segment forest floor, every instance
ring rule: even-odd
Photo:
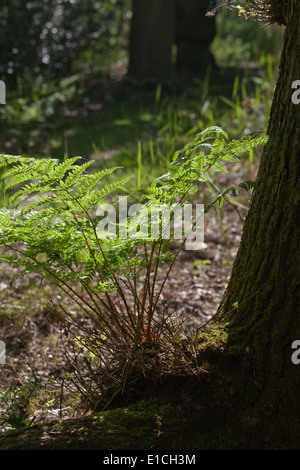
[[[49,299],[60,300],[61,294],[55,287],[33,275],[19,279],[10,287],[10,280],[15,273],[15,269],[4,263],[0,263],[0,337],[6,344],[6,364],[0,367],[0,391],[4,392],[9,387],[15,390],[22,388],[30,376],[34,375],[44,382],[50,378],[54,380],[52,387],[52,395],[45,395],[32,405],[32,417],[35,422],[46,421],[60,417],[67,418],[79,416],[81,412],[66,392],[66,398],[58,404],[58,398],[62,385],[72,370],[66,356],[66,351],[71,351],[71,344],[62,333],[61,327],[55,320],[55,315]],[[203,249],[199,251],[183,250],[176,261],[161,298],[161,305],[170,312],[183,315],[187,326],[192,329],[204,324],[212,318],[216,311],[227,284],[240,241],[242,230],[242,223],[236,211],[226,204],[223,211],[222,224],[218,215],[213,210],[205,216],[205,233]],[[4,400],[0,400],[0,415],[5,413],[7,406]],[[159,276],[162,281],[167,268],[164,264],[160,269]],[[4,425],[2,431],[11,428]],[[241,212],[245,216],[245,209]]]
[[[29,409],[30,419],[40,422],[61,418],[77,417],[87,410],[81,410],[77,395],[67,389],[68,375],[73,372],[65,353],[71,353],[72,345],[70,339],[64,335],[61,326],[56,320],[56,313],[52,306],[51,299],[59,304],[62,299],[61,292],[54,286],[34,275],[29,275],[16,281],[10,286],[10,280],[17,273],[14,268],[1,261],[0,266],[0,337],[6,344],[6,365],[0,365],[0,392],[11,391],[6,397],[16,397],[22,391],[32,376],[46,382],[50,379],[54,380],[47,389],[50,393],[41,393],[31,404]],[[192,329],[204,324],[214,316],[227,285],[242,234],[243,220],[246,215],[250,195],[243,191],[236,200],[243,206],[238,208],[239,213],[230,205],[225,202],[221,210],[207,212],[204,219],[204,241],[202,249],[198,251],[183,249],[176,261],[160,300],[160,306],[177,315],[183,315],[187,327]],[[249,162],[232,164],[230,172],[220,174],[219,181],[221,187],[229,187],[250,179],[255,180],[258,163],[258,157],[250,166]],[[11,429],[9,425],[1,423],[1,416],[5,419],[9,405],[5,400],[0,398],[0,431]],[[163,281],[168,265],[161,265],[159,272],[158,283]],[[106,159],[113,157],[114,149],[112,149]],[[126,143],[122,142],[122,147],[126,149]],[[213,197],[208,192],[207,197]]]

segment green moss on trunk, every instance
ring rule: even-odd
[[[300,65],[299,49],[300,45],[300,3],[294,0],[290,0],[286,6],[285,14],[288,19],[285,34],[278,81],[275,91],[268,128],[269,142],[262,155],[257,180],[258,191],[254,195],[244,228],[241,243],[227,290],[219,309],[219,318],[226,318],[229,324],[227,329],[229,348],[233,349],[238,348],[245,356],[245,366],[258,385],[264,392],[266,404],[272,402],[278,411],[285,409],[285,413],[291,412],[300,418],[300,404],[297,398],[300,385],[300,375],[291,360],[291,343],[300,337],[300,274],[299,251],[300,229],[299,215],[300,211],[300,116],[299,109],[292,101],[292,83],[296,80]],[[242,387],[247,386],[245,382],[241,382]]]

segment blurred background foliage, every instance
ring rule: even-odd
[[[216,64],[206,66],[204,71],[197,70],[187,74],[177,73],[158,81],[149,76],[147,80],[128,75],[130,36],[134,2],[127,0],[49,0],[42,1],[2,0],[0,4],[0,77],[7,85],[6,106],[0,106],[0,152],[42,155],[49,153],[58,157],[78,155],[96,159],[98,166],[106,167],[108,159],[111,165],[121,163],[140,176],[157,174],[169,161],[174,151],[194,133],[211,125],[221,125],[235,138],[246,130],[265,130],[273,91],[276,80],[283,31],[276,25],[264,27],[252,19],[247,19],[225,8],[218,8],[218,2],[201,0],[201,15],[208,21],[203,12],[212,10],[216,30],[214,39],[207,47]],[[176,43],[171,54],[176,58]],[[147,17],[141,20],[147,27]],[[181,0],[173,0],[184,5]]]
[[[125,29],[126,17],[130,17],[130,2],[121,0],[46,0],[42,2],[35,0],[29,2],[20,0],[3,0],[0,19],[1,28],[0,33],[1,48],[0,55],[0,73],[12,87],[33,85],[33,81],[41,77],[45,80],[51,78],[63,77],[84,66],[91,55],[105,67],[105,60],[108,54],[113,57],[116,50],[125,49],[127,32]]]
[[[259,23],[253,18],[245,20],[240,16],[224,8],[216,17],[217,25],[217,34],[212,48],[216,59],[221,66],[228,67],[248,67],[265,65],[261,62],[268,56],[277,61],[281,50],[283,30],[276,24],[267,26]]]

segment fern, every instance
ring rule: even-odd
[[[107,385],[104,370],[110,371],[113,363],[120,376],[113,378],[112,383],[120,383],[123,391],[128,373],[132,373],[135,379],[137,363],[143,376],[156,369],[149,365],[154,356],[147,355],[146,345],[159,342],[163,355],[161,370],[169,371],[175,358],[183,352],[178,350],[178,329],[174,332],[158,314],[157,309],[159,298],[178,254],[170,253],[168,240],[163,240],[162,233],[149,234],[147,225],[153,206],[181,207],[192,196],[196,193],[203,182],[211,182],[213,172],[226,172],[228,162],[234,162],[251,149],[265,144],[267,139],[257,135],[247,135],[238,140],[230,141],[225,131],[216,126],[197,134],[192,141],[176,152],[166,174],[154,180],[151,185],[141,192],[139,211],[126,219],[115,222],[115,233],[102,232],[97,229],[101,217],[97,215],[97,208],[106,203],[108,195],[113,200],[113,193],[127,182],[129,178],[120,178],[109,184],[105,184],[105,177],[119,171],[118,167],[92,173],[88,172],[92,162],[80,163],[80,157],[69,158],[62,162],[49,158],[36,159],[19,156],[0,155],[1,185],[3,195],[7,195],[7,207],[0,210],[0,244],[5,250],[0,255],[0,259],[18,267],[19,271],[11,282],[31,273],[37,273],[60,288],[92,323],[92,328],[83,327],[73,315],[60,304],[61,309],[76,330],[75,337],[79,338],[84,350],[92,353],[96,366],[87,361],[89,373],[87,380],[88,399],[93,392],[103,398],[111,393],[111,383]],[[224,189],[205,208],[205,212],[238,194],[241,189],[256,190],[254,182],[247,181],[237,186]],[[158,288],[157,281],[159,265],[165,262],[169,263],[166,275]],[[131,227],[140,227],[132,238],[119,236],[122,230]],[[145,356],[131,357],[134,351],[144,352]],[[75,363],[77,373],[82,375],[82,369]],[[80,376],[80,384],[85,383],[85,378]],[[95,389],[89,384],[95,380]]]
[[[196,135],[194,139],[182,149],[175,153],[168,173],[155,180],[147,190],[148,199],[152,201],[159,200],[161,204],[167,201],[171,204],[178,199],[182,201],[187,199],[188,195],[194,193],[196,185],[210,180],[210,174],[212,170],[218,171],[227,172],[226,163],[238,161],[242,155],[248,152],[253,148],[265,145],[267,141],[267,137],[253,133],[243,136],[241,139],[228,142],[228,135],[221,128],[214,126]],[[230,191],[229,190],[222,195],[217,199],[222,199]],[[248,190],[254,186],[248,185]],[[237,187],[236,194],[239,190]],[[232,188],[229,189],[233,192]]]
[[[38,159],[1,155],[2,180],[3,194],[14,191],[8,198],[9,209],[0,210],[0,244],[11,247],[16,243],[24,243],[24,248],[20,257],[30,257],[31,263],[26,269],[42,271],[44,266],[49,274],[51,262],[60,278],[68,282],[71,278],[84,279],[89,285],[97,275],[107,282],[111,278],[115,286],[114,272],[122,271],[122,267],[126,265],[126,257],[130,258],[140,243],[149,242],[149,234],[141,222],[141,229],[135,240],[122,240],[117,236],[115,240],[104,238],[96,229],[99,218],[93,214],[104,199],[127,182],[129,178],[123,178],[105,186],[102,182],[103,178],[117,171],[118,167],[97,172],[93,174],[86,173],[92,162],[87,162],[78,166],[79,157],[70,158],[62,162],[50,158]],[[170,207],[176,203],[182,205],[188,197],[196,192],[199,184],[210,180],[210,171],[227,171],[225,163],[235,161],[244,153],[258,145],[264,145],[266,138],[251,134],[240,139],[228,142],[228,135],[220,128],[216,126],[197,134],[191,142],[175,153],[168,173],[158,178],[145,190],[141,200],[144,204],[138,216],[132,216],[131,221],[148,220],[152,205],[166,205]],[[253,189],[254,185],[251,181],[237,187],[226,188],[207,206],[206,210],[229,199],[229,194],[236,196],[241,188]],[[41,255],[45,257],[45,264],[41,264],[37,259]],[[88,275],[85,265],[89,264]],[[76,276],[74,270],[79,271]]]

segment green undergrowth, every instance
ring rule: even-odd
[[[175,151],[189,141],[192,135],[215,124],[228,129],[233,138],[239,137],[244,131],[244,122],[247,121],[247,132],[265,131],[273,90],[274,76],[270,83],[264,78],[260,78],[259,74],[251,76],[234,75],[223,78],[222,87],[216,83],[219,79],[209,69],[205,78],[192,80],[184,89],[174,93],[160,91],[160,84],[151,91],[136,91],[124,88],[113,100],[104,100],[102,109],[87,116],[66,121],[62,126],[54,131],[52,141],[47,149],[55,157],[66,153],[69,157],[80,155],[85,158],[95,159],[96,168],[103,168],[108,165],[123,165],[136,179],[139,172],[142,176],[141,186],[148,184],[151,178],[158,176],[168,165]],[[257,159],[255,152],[251,157],[253,161]]]
[[[16,282],[30,275],[37,275],[61,291],[62,297],[51,299],[51,305],[61,329],[70,341],[71,350],[68,360],[74,371],[73,382],[82,396],[83,407],[94,410],[104,409],[143,398],[146,389],[156,386],[163,377],[176,376],[207,375],[206,366],[201,360],[209,361],[225,347],[226,333],[219,327],[207,327],[201,332],[188,331],[179,315],[160,308],[160,298],[177,256],[202,215],[225,201],[230,203],[242,191],[255,190],[255,184],[249,180],[216,193],[200,214],[191,215],[189,229],[179,235],[181,240],[177,252],[170,253],[167,229],[182,216],[182,207],[189,197],[197,194],[199,187],[208,181],[213,184],[214,174],[227,173],[227,164],[236,163],[242,155],[267,142],[267,137],[251,134],[232,141],[220,127],[211,127],[197,134],[181,149],[174,153],[167,172],[143,190],[139,206],[134,212],[108,222],[104,217],[108,195],[117,204],[114,192],[126,184],[127,178],[121,174],[117,183],[106,184],[105,177],[120,169],[110,168],[93,174],[88,171],[91,162],[82,162],[77,157],[60,161],[53,158],[37,159],[17,156],[1,155],[3,196],[8,196],[5,207],[0,210],[2,259],[19,271],[14,271],[10,282]],[[173,218],[164,211],[154,232],[152,225],[150,235],[148,221],[154,210],[167,207],[174,212]],[[159,267],[168,265],[163,280],[159,285]]]
[[[0,139],[1,146],[9,144],[6,153],[29,155],[48,155],[60,158],[64,155],[70,157],[79,155],[83,158],[95,160],[95,171],[110,166],[123,166],[134,178],[135,184],[141,174],[140,186],[147,184],[155,177],[162,173],[168,165],[175,151],[189,141],[192,135],[214,125],[225,127],[233,138],[238,138],[245,129],[244,123],[247,122],[247,132],[265,131],[277,70],[275,60],[265,60],[260,69],[232,70],[228,69],[214,70],[208,69],[204,76],[187,81],[153,85],[147,90],[141,84],[134,87],[125,80],[117,85],[111,82],[102,94],[94,91],[90,84],[97,80],[101,83],[103,77],[92,76],[83,88],[80,76],[67,77],[57,84],[49,84],[42,89],[37,89],[34,94],[34,98],[12,97],[6,107],[1,108],[2,132]],[[249,165],[258,158],[254,152],[248,159]]]

